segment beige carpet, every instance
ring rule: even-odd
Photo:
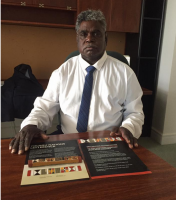
[[[138,141],[140,145],[144,147],[155,154],[160,157],[164,160],[171,165],[176,168],[176,144],[162,145],[160,145],[160,144],[156,142],[152,139],[148,137],[140,137]]]

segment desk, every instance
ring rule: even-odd
[[[152,174],[131,176],[115,177],[91,180],[82,180],[56,183],[27,186],[20,186],[24,163],[25,161],[25,155],[20,156],[9,153],[8,147],[10,140],[6,139],[1,141],[2,146],[1,153],[1,185],[2,200],[50,200],[95,200],[117,200],[172,200],[176,200],[176,169],[151,152],[141,146],[133,151],[138,155],[138,156],[148,167],[152,172]],[[84,139],[89,138],[100,138],[109,136],[109,131],[102,131],[100,132],[93,132],[74,134],[67,134],[52,136],[51,135],[48,141],[63,140],[72,140],[82,138]]]

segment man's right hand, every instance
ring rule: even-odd
[[[11,153],[15,153],[22,154],[29,149],[30,144],[33,138],[38,137],[39,137],[43,139],[47,139],[49,138],[42,130],[38,129],[36,125],[28,125],[24,127],[23,128],[20,132],[16,134],[15,138],[10,142],[9,146],[9,150],[11,150]]]

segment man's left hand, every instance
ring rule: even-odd
[[[127,143],[129,147],[130,148],[132,149],[134,147],[138,147],[138,143],[136,138],[134,137],[133,136],[131,132],[127,129],[123,127],[117,128],[119,127],[116,127],[111,131],[110,136],[115,137],[120,136],[124,138],[124,139]]]

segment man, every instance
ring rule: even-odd
[[[22,123],[20,131],[11,142],[9,148],[11,152],[21,154],[29,149],[29,146],[33,137],[41,137],[45,139],[49,138],[44,133],[51,125],[54,115],[60,112],[61,118],[61,125],[63,133],[71,133],[89,131],[111,130],[111,136],[122,136],[128,144],[130,148],[137,147],[137,140],[140,136],[144,118],[141,101],[142,91],[134,73],[127,65],[107,55],[105,50],[107,43],[106,23],[104,15],[101,11],[88,10],[79,14],[76,22],[77,44],[80,55],[74,57],[65,62],[56,70],[52,74],[47,88],[43,96],[36,99],[34,103],[34,108],[26,119]],[[88,112],[88,116],[81,110],[84,106]],[[83,96],[87,94],[91,88],[91,95]],[[90,84],[87,91],[87,80]],[[92,71],[91,76],[89,71],[90,67]],[[80,121],[84,118],[84,122]]]

